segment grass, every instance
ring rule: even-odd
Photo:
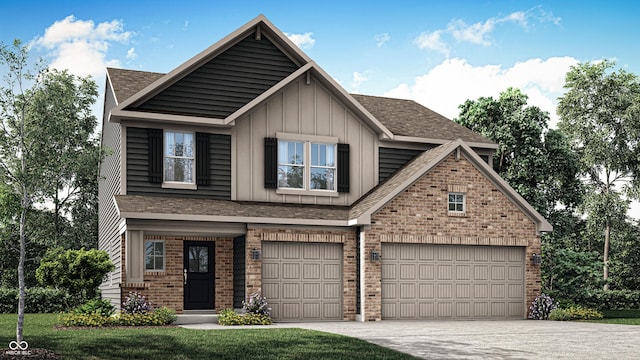
[[[192,330],[175,327],[110,329],[54,329],[58,314],[27,314],[25,317],[24,338],[31,348],[44,348],[55,351],[66,359],[121,359],[125,358],[146,359],[289,359],[414,359],[411,356],[357,339],[329,333],[300,329],[243,329],[221,330]],[[0,314],[0,348],[6,348],[8,343],[15,339],[15,327],[17,315],[13,314]]]
[[[588,322],[601,323],[612,324],[633,325],[640,325],[640,318],[603,318],[605,319],[597,320],[588,320]]]
[[[590,320],[587,322],[602,323],[611,324],[634,325],[640,325],[640,310],[606,310],[602,311],[604,318],[600,320]]]

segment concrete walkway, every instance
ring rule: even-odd
[[[183,325],[183,327],[192,329],[285,328],[302,328],[340,334],[361,339],[426,359],[640,359],[640,326],[587,323],[521,320],[507,321],[387,321],[376,322],[328,322],[306,323],[279,323],[269,326],[234,327],[209,324]]]

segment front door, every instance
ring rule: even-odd
[[[214,242],[190,241],[184,241],[184,267],[183,271],[184,279],[184,310],[205,309],[214,309]]]

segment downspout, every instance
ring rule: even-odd
[[[360,226],[356,230],[358,252],[359,272],[358,276],[359,280],[357,285],[359,290],[357,293],[359,297],[359,311],[356,316],[356,321],[365,322],[365,293],[364,289],[366,289],[365,284],[365,236],[364,227]]]

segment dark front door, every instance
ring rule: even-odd
[[[190,241],[185,241],[184,244],[184,310],[203,309],[214,309],[214,242]]]

